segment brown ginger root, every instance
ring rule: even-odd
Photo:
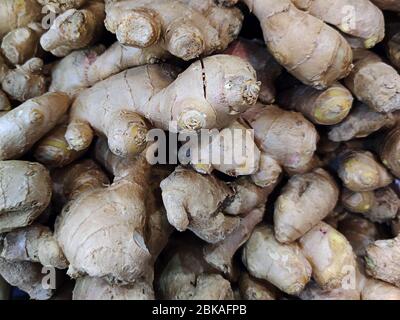
[[[342,203],[345,208],[352,212],[361,213],[366,218],[374,222],[382,223],[389,222],[396,217],[400,207],[400,199],[390,186],[372,191],[360,192],[354,192],[347,189],[343,190],[341,198]]]
[[[311,172],[301,175],[296,175],[290,179],[288,183],[282,190],[275,204],[274,219],[274,230],[276,239],[283,243],[289,243],[294,241],[302,236],[326,217],[335,208],[339,195],[339,190],[334,179],[324,169],[317,169]]]
[[[343,286],[348,276],[355,275],[356,269],[356,262],[354,253],[350,244],[344,236],[336,230],[324,222],[320,222],[302,237],[300,238],[299,242],[303,253],[312,266],[312,270],[313,278],[322,289],[334,289]]]
[[[37,2],[43,6],[49,6],[54,9],[54,11],[58,13],[63,12],[69,9],[76,9],[82,7],[89,0],[37,0]]]
[[[278,107],[273,105],[267,106],[257,105],[243,114],[243,117],[249,124],[254,131],[255,140],[260,150],[274,159],[282,166],[294,170],[303,166],[310,162],[315,152],[318,139],[318,134],[314,126],[299,113],[282,110]]]
[[[0,274],[10,285],[15,286],[29,294],[31,299],[41,300],[45,300],[50,299],[53,293],[53,290],[49,288],[45,288],[43,285],[43,279],[46,275],[46,272],[42,272],[43,270],[42,266],[38,263],[27,261],[8,261],[5,259],[0,257]]]
[[[150,120],[155,127],[168,130],[171,121],[176,121],[178,131],[187,130],[196,131],[201,129],[222,128],[227,126],[251,105],[255,103],[259,93],[259,84],[256,80],[254,70],[249,64],[237,57],[225,55],[216,55],[194,63],[173,82],[174,73],[170,67],[162,65],[152,65],[131,69],[111,77],[82,92],[77,98],[73,104],[70,116],[70,122],[66,134],[66,138],[71,148],[78,150],[86,149],[90,144],[93,138],[93,129],[107,136],[110,149],[118,156],[132,156],[142,151],[146,145],[147,125],[142,116]],[[103,111],[99,110],[98,101],[102,101],[101,107]]]
[[[365,50],[355,50],[355,66],[349,76],[344,80],[345,84],[359,100],[367,105],[372,109],[378,112],[393,112],[400,109],[400,76],[396,70],[391,66],[383,62],[380,57],[369,51]]]
[[[246,267],[250,275],[256,278],[266,280],[288,294],[294,295],[301,292],[310,279],[312,270],[310,265],[302,253],[296,243],[288,244],[281,244],[275,238],[271,227],[263,225],[256,227],[251,236],[244,246],[242,254],[242,260]]]
[[[4,35],[13,30],[27,25],[32,22],[38,22],[41,18],[42,14],[41,12],[42,8],[41,7],[36,0],[4,0],[0,2],[0,41]]]
[[[367,274],[375,278],[392,284],[400,288],[400,236],[395,237],[397,238],[386,240],[379,240],[367,247],[365,259],[366,269]]]
[[[18,158],[28,151],[37,141],[55,126],[68,110],[70,102],[68,96],[62,93],[48,93],[38,97],[27,101],[9,112],[0,118],[0,159],[3,160]]]
[[[224,50],[230,42],[236,38],[241,28],[243,17],[239,9],[235,8],[224,8],[218,7],[210,0],[202,2],[191,0],[180,0],[132,1],[128,0],[116,2],[106,1],[106,16],[105,25],[108,30],[114,33],[121,44],[138,47],[148,47],[155,44],[159,44],[172,54],[185,60],[190,60],[203,55],[209,55],[214,52]]]
[[[0,89],[0,110],[1,112],[5,111],[9,111],[11,109],[11,105],[9,100],[6,94]]]
[[[333,289],[322,289],[315,281],[311,281],[301,293],[300,292],[299,298],[303,300],[361,300],[360,293],[358,288],[343,288],[341,287]]]
[[[192,140],[183,146],[190,149],[190,163],[197,172],[210,174],[214,169],[231,176],[236,176],[251,175],[257,173],[259,169],[260,159],[260,152],[254,141],[254,137],[251,130],[246,126],[238,121],[235,121],[227,127],[213,135],[211,131],[210,137],[205,135],[200,137],[210,139],[208,144],[198,138],[197,133]]]
[[[12,161],[0,161],[0,182],[3,187],[0,202],[0,233],[8,232],[17,228],[26,226],[32,223],[46,208],[50,202],[52,192],[50,175],[45,167],[37,163],[32,163],[24,161],[10,160]]]
[[[274,82],[278,77],[281,74],[282,68],[266,50],[265,47],[255,40],[248,40],[243,37],[232,43],[223,53],[238,56],[250,63],[256,71],[257,75],[257,79],[261,82],[261,85],[259,97],[259,101],[264,104],[271,104],[275,102],[276,89],[275,88]]]
[[[389,10],[393,11],[400,12],[400,3],[396,0],[371,0],[374,4],[383,10]]]
[[[377,161],[373,154],[367,151],[345,150],[336,158],[337,166],[337,172],[345,187],[355,192],[370,191],[387,186],[392,182],[392,178],[388,171]]]
[[[74,50],[86,47],[97,41],[100,37],[104,28],[103,22],[105,18],[104,3],[101,1],[95,0],[91,0],[83,7],[79,9],[70,9],[64,12],[56,18],[48,31],[41,36],[40,43],[43,49],[50,52],[57,57],[64,57]]]
[[[3,248],[0,254],[1,257],[9,261],[28,261],[41,263],[42,265],[55,267],[59,269],[65,269],[67,266],[67,262],[61,249],[54,238],[51,230],[47,227],[38,224],[34,224],[23,228],[12,231],[4,236],[3,244]]]
[[[203,240],[209,243],[216,243],[226,238],[226,236],[239,226],[240,218],[228,215],[223,213],[224,204],[229,201],[234,195],[233,191],[224,183],[211,175],[204,176],[190,169],[186,169],[182,167],[177,167],[173,173],[161,182],[160,186],[162,190],[162,198],[166,210],[169,223],[179,231],[190,230]],[[193,190],[198,190],[195,198],[193,195]]]
[[[382,41],[385,35],[385,23],[382,11],[380,10],[368,0],[337,0],[333,1],[319,0],[291,0],[298,8],[306,11],[310,14],[336,27],[341,31],[353,37],[361,38],[366,49],[367,48],[371,48],[381,41]]]
[[[366,251],[367,246],[372,243],[378,239],[380,234],[377,226],[373,223],[362,217],[354,215],[347,215],[338,222],[338,231],[342,233],[350,243],[356,255],[360,257],[364,256]]]
[[[382,162],[396,177],[400,177],[400,162],[398,161],[400,153],[400,126],[393,127],[393,129],[386,133],[384,135],[377,143],[377,147],[376,148]]]
[[[31,58],[22,65],[17,65],[15,69],[9,69],[2,77],[0,71],[0,81],[4,90],[9,96],[11,98],[18,101],[23,102],[29,99],[43,95],[47,92],[47,81],[45,76],[42,71],[43,65],[43,61],[38,58]]]
[[[156,282],[157,292],[161,299],[170,300],[233,300],[233,293],[230,282],[225,279],[207,264],[202,257],[201,249],[201,245],[193,241],[183,239],[177,247],[167,250],[166,254],[168,255],[164,265],[160,269],[160,274]]]
[[[334,125],[344,120],[349,113],[353,103],[353,97],[349,91],[339,83],[335,83],[326,90],[320,91],[308,86],[302,85],[294,87],[281,93],[279,99],[279,104],[286,108],[300,112],[306,116],[311,121],[316,124],[325,125]]]
[[[239,289],[241,298],[245,300],[276,300],[277,292],[276,288],[275,288],[270,284],[268,282],[257,279],[251,276],[246,272],[242,272],[239,281]]]
[[[363,138],[383,128],[389,128],[394,126],[396,122],[396,117],[390,113],[380,113],[370,109],[367,105],[361,103],[357,103],[347,118],[342,122],[330,128],[328,135],[330,140],[337,142],[348,141],[357,138]]]
[[[106,50],[101,44],[87,49],[74,51],[56,63],[52,70],[52,80],[49,91],[61,91],[65,92],[71,96],[76,96],[81,90],[91,86],[102,80],[129,68],[149,64],[153,64],[170,56],[164,49],[157,45],[146,48],[138,48],[121,45],[119,42],[116,42]]]
[[[76,160],[83,155],[84,151],[77,151],[70,149],[66,140],[65,139],[65,135],[67,128],[67,124],[63,124],[56,127],[45,136],[35,145],[34,150],[34,156],[37,161],[44,164],[49,167],[63,167],[71,163]]]
[[[39,40],[41,36],[45,31],[41,26],[40,23],[31,23],[27,25],[27,26],[15,29],[11,31],[6,35],[4,37],[1,44],[1,51],[3,55],[8,61],[14,65],[21,65],[30,59],[34,57],[39,55],[41,51]]]
[[[325,88],[331,85],[337,80],[346,76],[352,68],[352,55],[351,48],[343,37],[335,30],[320,20],[305,12],[298,9],[292,4],[290,0],[244,0],[245,3],[260,21],[267,47],[277,61],[293,75],[305,84],[314,86],[319,89]]]

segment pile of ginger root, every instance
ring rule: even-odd
[[[49,300],[400,300],[400,4],[390,0],[45,0],[1,0],[0,13],[0,300],[26,299]],[[350,5],[355,16],[347,16]]]

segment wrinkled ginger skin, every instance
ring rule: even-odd
[[[53,290],[49,288],[44,288],[42,283],[45,273],[42,273],[42,267],[39,263],[35,263],[28,261],[8,261],[5,259],[0,257],[0,275],[11,285],[17,287],[22,290],[28,293],[31,299],[40,300],[46,300],[50,299],[53,294]]]
[[[76,284],[73,291],[73,300],[154,300],[154,295],[153,288],[145,282],[139,281],[131,285],[123,286],[115,284],[110,284],[104,279],[86,276],[85,277],[81,277],[76,280]]]
[[[172,252],[170,257],[160,271],[160,275],[156,283],[157,291],[161,299],[170,300],[233,300],[233,292],[229,281],[225,279],[208,265],[202,258],[200,250],[201,246],[187,245],[183,243],[182,247],[178,247]]]
[[[265,46],[255,40],[250,40],[243,38],[241,38],[231,43],[231,44],[223,53],[237,56],[249,62],[256,70],[258,79],[261,83],[261,87],[259,97],[259,101],[264,104],[271,104],[275,102],[276,90],[274,82],[282,72],[282,68],[266,50]]]
[[[65,269],[67,266],[67,262],[59,246],[54,238],[52,233],[49,228],[38,224],[32,225],[24,228],[12,231],[6,234],[3,241],[3,248],[1,252],[1,257],[6,259],[9,261],[25,261],[38,262],[45,266],[52,266],[61,269]]]
[[[294,170],[303,166],[310,162],[317,147],[318,134],[314,126],[299,113],[297,112],[286,111],[276,106],[272,105],[268,106],[257,105],[243,114],[243,118],[247,121],[254,130],[255,141],[262,152],[276,160],[282,166]]]
[[[367,105],[358,102],[343,122],[331,127],[329,133],[328,132],[329,139],[335,142],[349,141],[355,138],[363,138],[383,128],[389,128],[394,126],[396,122],[396,117],[390,113],[380,113],[370,109]]]
[[[400,162],[398,161],[400,154],[400,126],[397,126],[394,128],[386,134],[385,134],[384,138],[379,141],[378,152],[380,156],[382,162],[396,177],[400,177]]]
[[[311,264],[314,279],[322,289],[335,289],[340,287],[344,282],[347,276],[351,276],[356,270],[356,263],[354,254],[351,246],[345,237],[336,230],[324,222],[321,222],[299,239],[302,252]]]
[[[36,22],[40,20],[42,15],[41,13],[42,7],[34,0],[2,0],[0,3],[0,40],[6,34],[12,30],[25,26],[32,22]]]
[[[65,92],[72,97],[76,96],[80,91],[89,87],[111,76],[129,68],[149,64],[153,64],[170,56],[164,49],[157,45],[146,48],[139,48],[124,46],[117,41],[106,50],[103,45],[98,45],[85,49],[74,51],[56,63],[52,70],[52,81],[49,88],[50,92],[61,91]]]
[[[150,166],[143,157],[139,157],[135,163],[131,166],[124,176],[117,175],[113,184],[82,193],[67,204],[58,218],[55,225],[55,236],[70,264],[68,274],[74,278],[84,275],[103,278],[112,283],[128,284],[136,281],[141,277],[145,276],[151,263],[151,255],[145,243],[146,209],[146,200],[147,184]],[[114,229],[119,231],[114,233]]]
[[[253,232],[250,238],[246,243],[242,252],[242,260],[246,267],[250,275],[256,278],[266,280],[287,294],[295,295],[300,293],[311,278],[311,266],[301,252],[299,247],[296,243],[288,244],[281,244],[275,238],[271,227],[264,225],[259,225]]]
[[[190,230],[203,240],[209,243],[216,243],[222,240],[236,228],[237,228],[241,220],[237,217],[231,216],[224,214],[223,209],[224,202],[228,201],[234,195],[231,189],[221,181],[211,175],[202,175],[190,169],[186,169],[182,167],[177,167],[173,173],[161,182],[162,198],[166,210],[169,223],[180,231]],[[193,190],[198,190],[195,197],[193,195]]]
[[[361,38],[366,48],[371,48],[381,41],[382,41],[385,35],[385,23],[382,11],[380,10],[368,0],[291,0],[298,8],[306,11],[310,14],[336,27],[341,31],[354,37]],[[355,18],[350,18],[349,17],[349,10],[345,9],[350,7]],[[351,23],[347,20],[352,19]]]
[[[48,93],[38,97],[27,101],[9,112],[0,118],[0,159],[3,160],[18,158],[24,154],[43,136],[55,126],[68,110],[70,102],[68,96],[62,93]]]
[[[344,120],[349,113],[353,103],[353,97],[349,90],[338,83],[336,83],[325,90],[321,91],[308,86],[302,85],[292,88],[281,93],[279,99],[279,104],[289,109],[300,112],[304,115],[311,121],[316,124],[325,125],[334,125]]]
[[[365,151],[347,150],[340,154],[337,160],[338,164],[338,174],[346,188],[356,192],[370,191],[387,186],[392,182],[392,177],[389,173],[377,160],[372,153]]]
[[[360,294],[359,290],[355,289],[345,289],[340,287],[335,289],[322,289],[316,282],[312,281],[306,287],[300,294],[299,297],[302,300],[319,300],[317,301],[326,300],[360,300]]]
[[[346,87],[350,89],[357,99],[366,104],[372,109],[378,112],[393,112],[400,109],[400,76],[396,70],[391,66],[383,62],[380,57],[369,51],[363,50],[355,50],[355,66],[351,73],[344,81]]]
[[[40,43],[43,49],[50,52],[57,57],[64,57],[74,50],[86,47],[98,40],[101,35],[104,28],[103,22],[105,17],[104,4],[100,1],[91,0],[87,5],[80,9],[70,9],[64,12],[56,18],[48,31],[41,36]]]
[[[0,233],[8,232],[17,228],[26,226],[30,224],[46,209],[50,202],[52,192],[51,185],[51,181],[49,173],[45,167],[37,163],[33,163],[24,161],[11,160],[9,161],[0,161],[0,183],[2,187],[2,193],[0,201]]]
[[[241,298],[245,300],[276,300],[276,289],[271,286],[270,284],[265,281],[260,280],[252,277],[246,272],[242,272],[242,273],[239,279],[239,289]]]
[[[49,167],[56,168],[63,167],[71,163],[76,160],[83,155],[84,151],[77,151],[70,149],[65,137],[67,127],[68,126],[64,124],[56,127],[45,136],[35,145],[34,150],[34,156],[37,161],[44,164]]]
[[[319,89],[325,88],[331,85],[337,80],[345,77],[350,71],[352,67],[352,54],[351,49],[344,38],[335,30],[327,25],[322,21],[298,9],[292,4],[290,0],[244,0],[245,3],[260,21],[267,47],[277,61],[289,71],[293,75],[305,84],[313,86]],[[302,42],[297,40],[302,38]]]
[[[366,251],[367,246],[375,241],[379,238],[379,230],[375,224],[362,217],[354,215],[348,215],[343,219],[339,221],[338,226],[338,231],[342,233],[350,243],[356,255],[360,257],[364,256]]]
[[[363,192],[352,192],[349,190],[344,190],[342,197],[342,203],[349,211],[360,213],[373,222],[382,223],[389,222],[395,218],[400,208],[400,200],[395,191],[389,187],[384,187],[376,190],[372,192],[371,191]]]
[[[37,0],[37,2],[41,4],[43,6],[49,6],[55,9],[57,13],[67,11],[65,10],[72,9],[76,8],[75,9],[79,8],[89,1],[87,0]]]
[[[301,175],[296,175],[290,179],[288,183],[283,189],[275,204],[274,219],[274,229],[277,240],[283,243],[289,243],[298,239],[322,220],[335,208],[339,195],[339,190],[333,178],[324,169],[317,169],[311,172]]]
[[[1,51],[7,60],[14,65],[21,65],[33,57],[38,56],[41,52],[39,41],[40,37],[45,31],[39,23],[31,23],[24,27],[15,29],[9,32],[3,39],[1,45]]]
[[[143,150],[146,133],[143,120],[131,121],[130,117],[144,116],[157,128],[168,130],[170,121],[177,121],[178,130],[195,130],[226,127],[251,105],[255,103],[258,96],[259,88],[254,69],[247,63],[239,58],[226,55],[216,55],[194,63],[173,82],[174,73],[169,66],[161,65],[151,65],[130,69],[107,79],[84,91],[79,95],[72,106],[71,115],[71,121],[66,134],[66,138],[71,148],[81,150],[89,146],[93,137],[92,129],[107,136],[110,149],[116,154],[122,156],[132,155]],[[99,116],[99,101],[102,101],[100,108],[103,110]]]
[[[400,288],[400,236],[395,237],[397,238],[386,240],[379,240],[368,246],[367,251],[365,258],[366,266],[366,273],[375,278],[392,284]]]
[[[368,278],[365,283],[361,292],[361,299],[364,300],[389,300],[400,301],[400,288],[394,286],[390,284],[383,281],[375,280],[377,279]]]

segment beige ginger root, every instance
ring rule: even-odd
[[[151,1],[145,0],[135,1],[128,0],[119,2],[111,1],[106,1],[106,16],[105,25],[108,30],[114,33],[121,44],[138,47],[148,47],[155,44],[159,44],[169,52],[174,55],[185,60],[191,60],[202,55],[207,56],[214,52],[224,50],[237,36],[241,28],[243,17],[239,9],[217,7],[212,0],[199,2],[194,0],[161,0]]]
[[[299,294],[310,280],[312,270],[310,265],[300,250],[299,246],[295,243],[289,244],[281,244],[275,238],[271,227],[263,225],[256,227],[251,236],[244,246],[242,254],[242,260],[246,267],[250,275],[256,278],[266,280],[284,292],[292,295]]]
[[[49,288],[45,288],[43,285],[43,279],[46,275],[46,272],[42,272],[44,268],[39,263],[35,263],[28,261],[8,261],[5,259],[0,257],[0,274],[10,285],[15,286],[29,294],[31,299],[41,300],[45,300],[50,299],[53,293],[53,290]]]
[[[272,285],[265,281],[255,278],[251,276],[246,272],[242,272],[239,281],[239,289],[241,298],[245,300],[276,300],[277,290]]]
[[[375,278],[392,284],[400,288],[400,236],[393,239],[383,240],[379,240],[367,247],[365,259],[366,266],[366,270],[367,274]]]
[[[68,144],[65,138],[65,134],[67,129],[67,124],[63,124],[56,127],[41,139],[34,147],[34,156],[37,161],[44,164],[49,167],[63,167],[71,163],[76,160],[83,155],[84,151],[77,151],[70,149]]]
[[[342,122],[330,128],[328,135],[329,139],[336,142],[347,141],[357,138],[361,138],[366,137],[375,132],[384,128],[389,128],[394,126],[396,122],[396,117],[390,113],[380,113],[370,109],[367,105],[361,103],[357,103],[348,117]]]
[[[339,196],[339,190],[334,179],[324,169],[317,169],[309,173],[293,176],[282,190],[280,195],[275,203],[274,218],[274,230],[276,239],[283,243],[289,243],[294,241],[302,236],[326,217],[328,216],[335,207]]]
[[[6,35],[4,37],[1,44],[1,51],[3,55],[8,61],[14,65],[21,65],[30,59],[41,54],[41,50],[39,41],[41,36],[45,31],[41,26],[40,23],[31,23],[27,25],[27,26],[15,29],[11,31]]]
[[[360,101],[366,104],[372,109],[378,112],[392,112],[400,109],[400,76],[396,70],[391,66],[383,62],[380,57],[369,51],[365,50],[355,50],[355,66],[349,76],[344,80],[345,84]]]
[[[361,300],[378,300],[382,301],[391,300],[396,300],[396,301],[400,300],[400,288],[394,286],[386,282],[377,280],[372,278],[368,278],[364,284],[363,288],[361,292]]]
[[[319,89],[325,88],[331,85],[337,80],[346,76],[352,68],[352,55],[351,48],[343,37],[335,30],[320,20],[305,12],[298,9],[292,4],[290,0],[244,0],[245,3],[260,21],[267,47],[277,61],[293,75],[305,84],[314,86]]]
[[[3,248],[0,254],[1,257],[9,261],[25,261],[38,262],[45,266],[51,266],[60,269],[65,269],[67,266],[67,262],[61,249],[53,236],[53,234],[49,228],[38,224],[34,224],[23,228],[12,231],[4,236],[3,244]]]
[[[365,217],[373,222],[383,223],[388,222],[396,217],[400,207],[400,199],[394,190],[390,186],[372,191],[360,192],[354,192],[347,189],[342,190],[341,202],[345,208],[352,212],[360,213]]]
[[[65,92],[71,96],[76,96],[81,90],[91,86],[102,80],[129,68],[149,64],[153,64],[170,56],[164,49],[157,45],[146,48],[138,48],[121,45],[119,42],[116,42],[106,50],[103,45],[99,45],[86,49],[74,51],[56,63],[52,69],[52,80],[49,91],[61,91]]]
[[[251,178],[254,184],[258,186],[263,188],[267,187],[274,186],[278,183],[282,173],[282,169],[277,161],[266,153],[261,151],[260,157],[259,168],[257,172],[251,175]]]
[[[281,166],[294,170],[303,166],[310,162],[315,152],[318,139],[318,134],[314,126],[299,113],[282,110],[278,107],[273,105],[267,106],[257,105],[243,114],[243,117],[249,124],[254,131],[255,140],[261,151],[275,159]]]
[[[167,257],[160,269],[160,274],[156,282],[157,292],[161,299],[170,300],[233,300],[233,293],[230,282],[224,278],[213,269],[203,260],[201,250],[201,245],[190,239],[180,239],[180,244],[166,251]]]
[[[236,228],[239,226],[240,220],[238,217],[228,215],[224,213],[224,204],[230,201],[234,194],[232,190],[223,182],[211,175],[204,176],[192,170],[181,167],[177,167],[173,173],[161,182],[162,196],[163,202],[166,209],[168,220],[171,225],[180,231],[190,230],[203,240],[210,243],[216,243],[222,240]],[[197,192],[196,197],[193,197],[193,190],[198,190],[202,192]]]
[[[304,85],[300,85],[284,91],[280,95],[278,100],[279,104],[286,108],[300,112],[304,115],[311,121],[316,124],[325,125],[334,125],[344,120],[349,113],[353,103],[353,97],[349,90],[338,83],[335,83],[327,89],[322,91]]]
[[[64,12],[56,18],[48,31],[41,36],[40,43],[43,49],[50,52],[57,57],[64,57],[74,50],[86,47],[97,41],[100,37],[104,28],[103,22],[105,18],[104,3],[101,1],[95,0],[91,0],[83,7],[79,9],[70,9]]]
[[[356,255],[360,257],[365,255],[366,250],[367,246],[375,241],[380,237],[380,233],[376,225],[368,220],[362,217],[354,215],[347,215],[338,222],[338,231],[342,233],[350,243]]]
[[[9,96],[11,98],[18,101],[23,102],[29,99],[43,95],[47,92],[47,82],[46,77],[43,72],[43,61],[39,58],[31,58],[22,65],[17,65],[15,69],[9,69],[5,67],[3,68],[7,71],[3,73],[0,71],[0,80],[3,89]],[[0,56],[0,69],[2,69],[1,65],[2,61]]]
[[[350,244],[344,236],[336,230],[324,222],[320,222],[299,240],[301,250],[312,266],[312,270],[313,278],[322,289],[333,289],[338,288],[344,284],[347,277],[354,276],[356,269],[356,262],[354,253]]]
[[[52,191],[51,188],[51,181],[49,173],[45,167],[37,163],[32,163],[24,161],[10,160],[12,161],[0,161],[0,180],[2,188],[2,195],[0,199],[0,233],[8,232],[17,228],[26,226],[32,223],[46,208],[50,203]]]
[[[248,40],[243,37],[232,43],[224,52],[224,54],[231,54],[242,58],[250,63],[256,71],[257,75],[257,79],[261,82],[261,87],[259,97],[259,101],[264,104],[271,104],[275,102],[276,91],[274,83],[277,78],[281,74],[282,68],[266,50],[265,46],[260,43],[256,40]]]
[[[0,41],[4,35],[13,30],[27,25],[32,22],[37,22],[41,19],[42,13],[41,14],[42,7],[38,4],[36,0],[4,0],[0,2]]]
[[[67,111],[69,107],[69,100],[68,96],[62,93],[48,93],[38,97],[27,101],[9,112],[0,118],[0,160],[14,159],[19,157],[26,153],[39,139],[52,129]]]
[[[225,127],[231,123],[257,99],[259,90],[259,84],[256,80],[254,70],[249,64],[237,57],[225,55],[216,55],[194,63],[173,82],[174,73],[170,67],[159,65],[146,66],[128,70],[107,79],[84,91],[78,96],[73,105],[70,116],[70,122],[66,134],[66,138],[71,148],[78,151],[85,149],[89,146],[93,138],[93,129],[99,133],[107,136],[110,149],[117,155],[122,156],[134,155],[142,151],[146,145],[147,126],[142,116],[146,117],[158,128],[168,130],[171,121],[177,121],[178,131],[208,129]],[[101,107],[104,111],[100,112],[98,101],[102,101]]]
[[[380,10],[368,0],[335,0],[331,1],[323,0],[291,0],[298,8],[304,10],[310,14],[336,27],[341,31],[354,37],[361,38],[363,41],[365,48],[371,48],[381,41],[382,41],[385,35],[385,23],[382,11]],[[350,9],[352,13],[348,13]]]
[[[392,178],[388,171],[379,163],[373,154],[368,151],[346,150],[339,154],[336,160],[337,172],[345,187],[355,192],[372,191],[376,189],[388,186],[392,182]]]
[[[49,6],[54,9],[55,12],[60,13],[58,12],[63,12],[69,9],[76,9],[82,7],[89,0],[37,0],[37,2],[41,4],[43,6]]]

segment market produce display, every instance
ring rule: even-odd
[[[400,300],[400,0],[1,0],[0,5],[0,300],[30,299],[37,300]]]

